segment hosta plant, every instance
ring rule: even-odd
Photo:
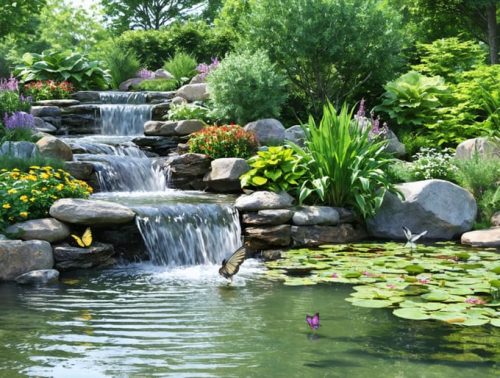
[[[180,104],[178,105],[171,105],[167,115],[167,118],[174,121],[181,120],[198,119],[207,122],[211,122],[212,118],[209,114],[211,110],[206,107],[200,105],[188,104]]]
[[[240,177],[242,188],[254,188],[260,190],[267,190],[275,192],[290,191],[297,189],[306,173],[305,165],[301,164],[302,160],[292,149],[280,146],[270,147],[267,150],[258,152],[256,156],[251,157],[248,161],[251,169]]]

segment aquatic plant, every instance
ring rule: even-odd
[[[359,307],[380,308],[393,308],[393,314],[399,317],[412,320],[422,320],[433,319],[466,326],[474,326],[490,324],[500,328],[500,318],[495,309],[500,305],[495,295],[500,287],[500,257],[494,249],[471,250],[464,247],[440,242],[437,246],[420,246],[418,254],[410,254],[398,243],[380,244],[325,245],[316,250],[300,249],[288,251],[281,260],[266,263],[268,270],[267,275],[269,279],[283,280],[285,285],[313,285],[321,283],[354,284],[354,290],[346,300]]]

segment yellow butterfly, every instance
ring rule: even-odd
[[[90,227],[88,227],[83,234],[81,238],[76,235],[72,234],[71,235],[71,236],[76,242],[80,247],[88,247],[92,244],[93,238],[92,240],[92,235]]]

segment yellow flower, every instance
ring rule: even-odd
[[[47,191],[47,187],[42,187],[41,190],[43,191]]]
[[[15,172],[19,172],[21,171],[17,168],[15,168],[11,171]]]
[[[57,178],[61,178],[61,177],[60,173],[56,173],[53,175]]]
[[[20,195],[20,200],[23,202],[27,202],[28,200],[28,196],[26,195],[22,195],[21,197]]]
[[[4,203],[2,207],[5,209],[10,209],[11,207],[12,206],[8,203]]]
[[[10,189],[6,192],[9,194],[13,194],[17,193],[17,190],[13,188],[11,189]]]
[[[58,184],[56,187],[57,190],[60,191],[64,189],[64,184]]]
[[[25,178],[32,181],[37,181],[37,177],[34,175],[29,175]]]
[[[39,169],[41,168],[38,166],[31,166],[28,168],[32,169],[36,169],[34,170]]]
[[[40,178],[44,179],[48,179],[49,177],[50,176],[46,173],[41,173],[40,176]]]
[[[48,170],[52,170],[52,167],[50,166],[45,166],[41,169]]]
[[[18,178],[20,174],[17,172],[13,172],[11,173],[10,174],[11,178],[17,179]]]
[[[22,212],[20,212],[19,215],[23,217],[27,217],[28,216],[28,212],[24,211]]]

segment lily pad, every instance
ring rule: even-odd
[[[430,292],[422,295],[422,298],[428,301],[438,302],[442,302],[446,300],[450,297],[450,294],[444,291],[432,291]]]
[[[398,317],[411,320],[423,320],[430,319],[430,316],[424,311],[420,308],[416,307],[407,307],[403,308],[400,308],[393,311],[393,314]]]
[[[392,304],[392,302],[388,300],[384,300],[380,299],[381,300],[371,299],[346,298],[348,299],[345,299],[353,304],[353,305],[361,307],[372,308],[379,308],[390,307]]]

